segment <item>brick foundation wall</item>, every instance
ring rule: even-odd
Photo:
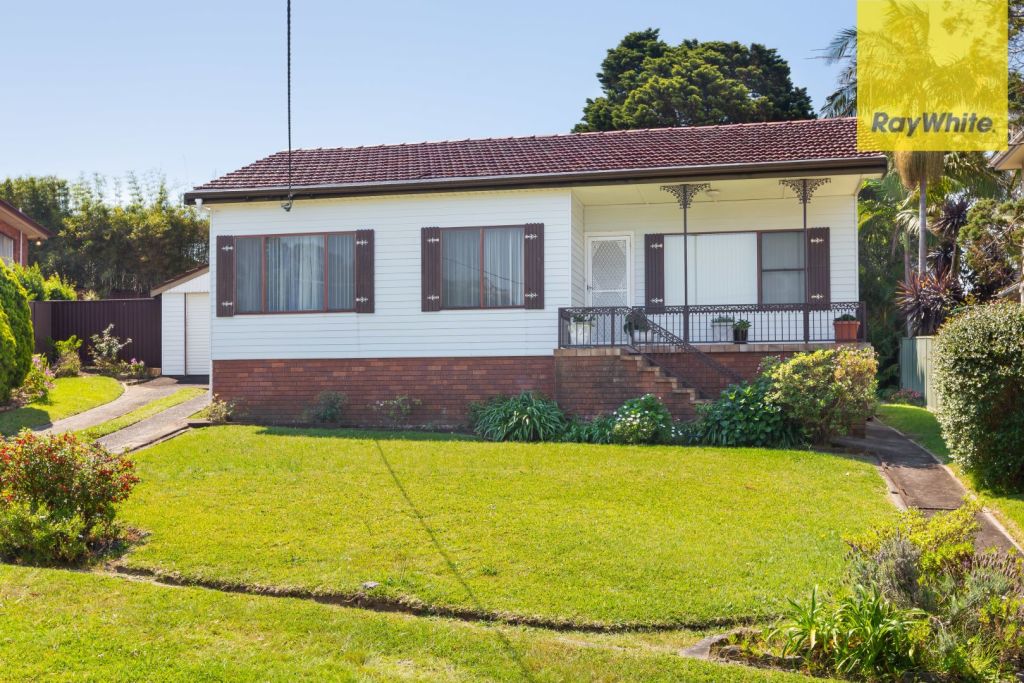
[[[554,396],[554,357],[518,357],[343,359],[227,361],[213,361],[213,391],[219,398],[236,402],[246,419],[282,423],[303,421],[303,413],[323,390],[338,391],[348,396],[343,423],[350,426],[370,426],[382,423],[374,407],[375,402],[405,395],[422,402],[409,417],[409,424],[422,427],[453,428],[466,426],[468,404],[502,394],[515,394],[528,390]]]
[[[819,349],[836,347],[834,343],[791,344],[752,344],[739,347],[733,344],[707,345],[698,347],[716,361],[737,373],[745,380],[752,380],[757,376],[761,361],[770,356],[786,359],[797,353],[813,351]],[[715,399],[731,382],[721,374],[712,370],[688,353],[652,353],[649,357],[683,384],[695,387],[705,399]]]
[[[555,352],[555,399],[566,413],[586,418],[612,413],[626,401],[649,393],[658,396],[666,405],[676,419],[689,420],[695,416],[692,391],[675,391],[680,385],[639,356],[624,353],[618,349],[596,349],[581,351]]]

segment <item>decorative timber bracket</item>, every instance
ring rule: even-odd
[[[660,189],[674,195],[678,202],[681,209],[688,209],[692,204],[694,197],[699,193],[710,189],[710,183],[685,183],[673,185],[663,185]]]
[[[783,179],[779,180],[780,185],[787,187],[795,193],[799,202],[804,205],[808,204],[819,187],[830,182],[830,178],[825,177],[823,178],[813,178]]]

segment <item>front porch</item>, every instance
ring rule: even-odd
[[[694,344],[764,344],[836,342],[841,343],[860,343],[866,339],[866,310],[863,302],[833,302],[829,304],[768,304],[700,306],[570,307],[558,309],[558,348],[631,347],[648,352],[662,351]],[[835,324],[843,316],[855,318],[857,325]]]

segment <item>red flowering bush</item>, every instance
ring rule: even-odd
[[[72,433],[44,437],[24,430],[16,437],[0,443],[0,555],[37,562],[44,561],[70,562],[82,559],[91,543],[100,538],[109,536],[113,530],[116,504],[126,499],[138,480],[132,460],[126,456],[113,454],[103,447],[80,440]]]

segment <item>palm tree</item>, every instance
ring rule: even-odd
[[[842,68],[838,74],[836,90],[828,96],[820,111],[824,117],[838,117],[857,116],[857,33],[856,28],[848,27],[839,31],[818,58],[823,60],[829,65],[841,64]]]
[[[937,181],[942,177],[944,165],[944,152],[898,151],[894,153],[894,163],[902,184],[910,191],[917,189],[919,194],[918,221],[918,255],[918,273],[922,275],[927,271],[927,190],[929,181]]]

